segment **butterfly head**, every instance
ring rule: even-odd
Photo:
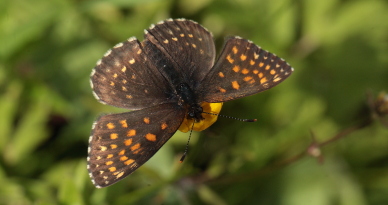
[[[201,106],[203,119],[195,122],[195,118],[192,118],[186,117],[183,121],[179,129],[182,132],[187,132],[191,130],[192,129],[196,131],[201,131],[206,129],[211,126],[211,125],[217,121],[218,115],[220,113],[223,103],[212,103],[203,102],[199,105]],[[216,115],[205,114],[207,113],[211,113],[216,114]]]

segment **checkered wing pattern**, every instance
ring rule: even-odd
[[[206,102],[223,102],[240,98],[255,94],[271,88],[277,85],[291,75],[293,68],[286,62],[282,59],[271,53],[262,49],[248,40],[242,39],[238,37],[232,37],[227,40],[218,60],[215,65],[201,83],[199,88],[197,90],[200,99]]]
[[[174,20],[170,19],[152,26],[148,29],[145,35],[145,38],[154,44],[166,57],[166,58],[173,62],[172,66],[163,67],[159,68],[166,78],[171,80],[176,87],[178,82],[186,82],[190,84],[200,83],[213,65],[216,53],[214,44],[211,33],[197,23],[190,20],[182,19],[178,19]]]
[[[172,88],[158,70],[162,65],[160,59],[163,59],[163,56],[155,56],[154,47],[141,43],[135,38],[132,37],[126,41],[118,44],[106,52],[101,60],[98,61],[96,66],[93,70],[90,79],[94,95],[100,102],[118,107],[130,109],[139,109],[156,105],[162,103],[166,103],[168,98],[166,94],[173,93]]]
[[[108,186],[120,180],[130,174],[154,155],[159,149],[176,131],[180,125],[186,112],[175,104],[162,104],[153,107],[131,112],[105,115],[95,121],[90,138],[90,143],[88,157],[88,171],[94,185],[98,188]]]

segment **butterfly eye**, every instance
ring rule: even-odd
[[[188,114],[189,118],[194,118],[195,116],[195,112],[193,111],[194,112],[189,112]]]

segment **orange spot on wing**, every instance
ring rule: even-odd
[[[226,58],[227,59],[229,63],[233,64],[234,60],[234,58],[233,60],[229,54]]]
[[[232,87],[237,90],[241,87],[240,86],[237,81],[233,81],[232,83]]]
[[[117,139],[118,138],[118,134],[116,133],[111,133],[110,136],[111,139]]]
[[[125,165],[129,165],[135,162],[135,160],[131,159],[128,160],[124,162]]]
[[[150,119],[147,117],[146,117],[143,119],[144,123],[149,124],[150,124]]]
[[[131,150],[132,151],[133,151],[140,148],[141,144],[140,146],[140,143],[138,143],[134,145],[130,148]]]
[[[131,145],[133,141],[132,139],[128,139],[124,141],[124,144],[127,146]]]
[[[239,72],[240,71],[240,67],[237,65],[236,65],[231,69],[235,72]]]
[[[110,166],[109,171],[112,172],[116,171],[116,167],[111,167]]]
[[[133,150],[133,154],[138,154],[141,150],[142,152],[142,148],[140,148],[138,149],[134,151]]]
[[[127,122],[125,121],[127,120],[120,120],[119,122],[122,126],[123,128],[127,128],[128,126]]]
[[[123,72],[125,72],[127,68],[125,66],[120,70]]]
[[[248,74],[249,72],[249,70],[245,68],[243,69],[242,69],[241,73],[244,74]]]
[[[248,81],[252,80],[252,77],[248,76],[246,78],[245,76],[243,80],[247,82]]]
[[[260,83],[262,84],[266,82],[267,82],[267,78],[265,77],[260,79]]]
[[[110,165],[114,163],[113,161],[108,161],[104,164],[109,165]]]
[[[225,77],[223,73],[221,72],[218,73],[219,77],[224,78]]]
[[[115,127],[116,126],[112,123],[107,123],[106,125],[108,129],[114,129]]]
[[[127,137],[131,137],[136,135],[136,130],[132,129],[127,132]]]
[[[236,46],[235,45],[232,49],[233,53],[236,54],[237,54],[238,50]]]
[[[169,126],[165,123],[162,123],[161,126],[162,131],[163,130],[167,128]]]
[[[145,138],[149,141],[155,142],[156,140],[156,135],[149,133],[148,132],[145,136]]]
[[[247,57],[246,55],[242,54],[240,57],[241,61],[245,61]]]
[[[125,150],[124,149],[122,150],[117,154],[120,155],[124,155],[125,154]]]
[[[121,158],[120,156],[120,161],[125,161],[129,158],[126,156],[122,156]]]
[[[117,147],[117,145],[116,144],[112,144],[110,145],[111,149],[116,149]]]

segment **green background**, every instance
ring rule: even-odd
[[[367,126],[328,144],[321,149],[323,162],[311,156],[294,157],[305,152],[314,139],[318,142],[328,140],[340,132],[369,118],[371,114],[367,106],[367,93],[373,96],[388,88],[388,2],[373,0],[257,0],[114,0],[110,1],[82,0],[1,0],[0,8],[0,204],[157,204],[248,204],[373,205],[388,204],[388,128],[377,119]],[[177,132],[152,159],[134,173],[120,182],[107,188],[97,189],[92,185],[86,169],[88,139],[94,119],[102,113],[119,112],[124,110],[100,104],[93,97],[89,83],[89,75],[96,62],[108,49],[132,36],[143,39],[143,30],[151,25],[167,18],[187,18],[198,22],[213,33],[218,52],[222,48],[224,37],[237,35],[250,40],[287,60],[296,69],[292,76],[275,88],[253,96],[225,103],[221,114],[243,118],[258,118],[258,123],[248,123],[222,118],[207,130],[193,133],[188,156],[183,163],[179,163],[189,134]]]

